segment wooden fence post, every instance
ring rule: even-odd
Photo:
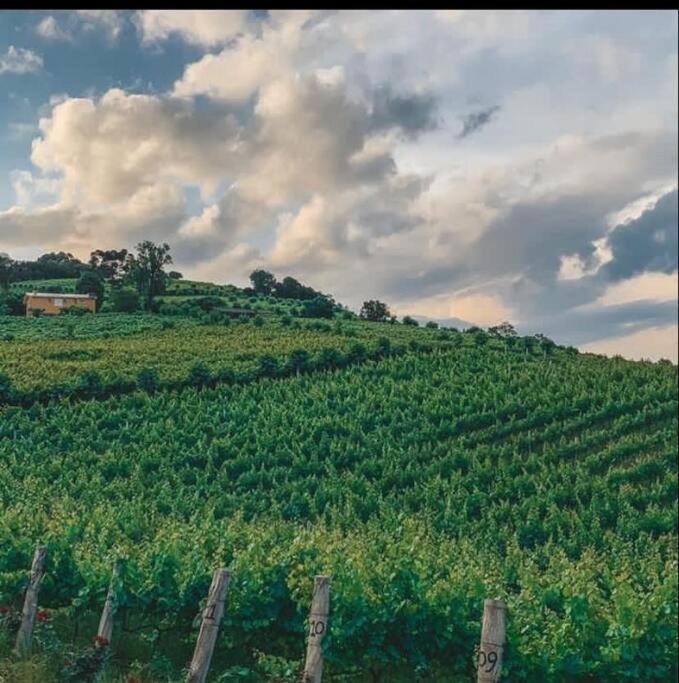
[[[118,593],[122,562],[118,560],[114,563],[112,575],[108,589],[97,632],[97,639],[101,639],[105,640],[107,644],[111,644],[114,619],[118,604]]]
[[[231,576],[230,571],[223,569],[219,569],[214,572],[202,621],[186,683],[205,683],[218,633],[219,626],[224,610],[224,603]]]
[[[28,655],[31,649],[33,631],[38,605],[38,597],[39,585],[44,572],[44,567],[47,551],[46,546],[37,546],[34,555],[31,568],[31,573],[28,586],[25,595],[21,624],[17,634],[15,649],[15,653],[21,657]]]
[[[478,671],[477,683],[494,683],[500,679],[506,635],[506,604],[502,600],[485,599],[478,663]]]
[[[306,683],[321,683],[323,663],[322,641],[328,629],[328,621],[330,594],[330,577],[321,575],[314,578],[314,585],[312,603],[309,618],[309,628],[305,666],[302,681]]]

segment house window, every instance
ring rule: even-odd
[[[54,305],[57,307],[63,307],[64,303],[64,302],[63,298],[55,298],[53,301]]]

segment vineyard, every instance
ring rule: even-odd
[[[139,681],[180,680],[196,637],[194,618],[216,566],[229,566],[233,576],[212,668],[214,681],[293,680],[301,662],[311,576],[331,574],[333,589],[324,679],[357,681],[470,680],[483,598],[498,595],[509,606],[507,679],[515,681],[670,681],[677,676],[677,374],[672,364],[614,360],[557,349],[546,355],[493,339],[481,344],[471,334],[355,322],[284,324],[274,321],[211,325],[173,318],[174,328],[163,329],[164,317],[130,316],[117,335],[100,317],[78,326],[76,339],[60,339],[56,331],[66,320],[34,321],[45,325],[0,345],[0,364],[17,386],[48,387],[85,368],[131,376],[143,367],[155,367],[162,378],[180,377],[192,362],[242,369],[262,352],[283,359],[297,347],[315,353],[332,347],[344,359],[354,344],[365,346],[359,362],[305,368],[305,372],[173,391],[144,392],[98,400],[0,407],[0,491],[3,521],[0,529],[0,603],[18,606],[36,541],[46,543],[50,557],[39,600],[52,616],[48,625],[38,624],[36,639],[46,629],[73,643],[88,636],[104,599],[114,559],[125,559],[119,626],[114,644],[114,671],[141,671]],[[50,359],[49,354],[100,351],[100,355],[76,361]]]
[[[363,354],[380,339],[403,346],[413,342],[443,347],[455,343],[453,335],[444,331],[418,330],[401,325],[377,326],[357,321],[308,321],[256,318],[252,320],[245,318],[232,322],[227,316],[215,324],[210,316],[200,319],[170,316],[106,314],[68,320],[68,316],[39,319],[28,324],[22,320],[10,319],[2,335],[6,343],[0,343],[0,368],[13,388],[32,397],[63,395],[76,388],[84,381],[96,381],[104,390],[106,386],[124,388],[137,380],[142,371],[152,371],[155,385],[165,388],[188,381],[194,367],[199,366],[216,378],[225,373],[231,377],[248,377],[255,373],[263,356],[278,364],[284,364],[291,353],[301,351],[311,356],[327,349],[346,354],[351,350]]]

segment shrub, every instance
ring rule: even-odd
[[[9,401],[13,396],[13,388],[11,380],[7,374],[3,372],[0,372],[0,403]]]
[[[82,317],[92,312],[87,309],[76,306],[70,306],[62,310],[62,315],[72,316],[77,317]]]
[[[317,366],[322,369],[323,368],[335,369],[341,367],[345,364],[345,358],[339,350],[331,347],[326,347],[321,349],[318,356]]]
[[[212,374],[209,368],[203,363],[199,362],[194,364],[190,370],[187,378],[190,385],[197,386],[204,386],[210,384],[212,380]]]
[[[130,313],[139,310],[140,298],[137,291],[128,287],[117,287],[112,289],[110,298],[111,300],[111,309],[115,312]]]
[[[413,318],[407,315],[403,317],[402,322],[404,325],[417,327],[419,325],[418,321]]]
[[[90,397],[101,395],[103,393],[104,385],[103,380],[97,371],[86,371],[80,376],[77,387],[78,392],[85,396]]]
[[[359,363],[364,361],[367,357],[367,350],[365,346],[359,342],[354,342],[351,346],[348,352],[347,357],[348,361],[352,363]]]
[[[215,378],[217,382],[228,384],[233,384],[236,380],[236,374],[232,368],[225,367],[218,370],[215,375]]]
[[[259,357],[259,366],[258,371],[260,376],[265,377],[275,377],[279,373],[278,362],[275,357],[268,354]]]
[[[152,368],[144,368],[137,374],[137,386],[144,391],[151,393],[157,390],[160,384],[158,373],[156,369]]]
[[[306,350],[300,349],[295,349],[290,354],[288,358],[287,366],[290,371],[297,374],[307,371],[311,366],[311,359],[309,354]]]
[[[312,299],[308,300],[303,303],[301,316],[307,318],[332,318],[334,314],[334,302],[329,298],[321,296],[317,296]]]
[[[378,357],[383,357],[390,354],[391,348],[391,342],[387,337],[381,336],[376,341],[374,349],[374,355]]]

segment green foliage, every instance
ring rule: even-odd
[[[332,299],[322,296],[318,296],[303,303],[302,317],[311,318],[333,318],[334,315],[335,305]]]
[[[253,271],[250,275],[250,279],[253,288],[258,294],[269,295],[273,293],[276,282],[276,278],[269,272],[261,269]]]
[[[80,276],[76,284],[76,292],[79,293],[92,295],[96,297],[96,311],[100,310],[103,303],[105,294],[103,281],[101,279],[96,273],[88,271],[84,271]]]
[[[206,386],[211,382],[213,378],[210,370],[205,363],[199,362],[192,366],[189,372],[187,380],[190,385],[197,386]]]
[[[47,543],[50,563],[40,590],[41,606],[55,612],[55,630],[66,642],[78,624],[96,624],[109,580],[112,558],[127,558],[119,625],[109,663],[146,680],[179,680],[196,638],[193,622],[216,566],[230,566],[233,576],[211,673],[214,680],[282,681],[298,679],[313,574],[332,575],[331,620],[325,651],[328,679],[447,682],[471,679],[484,597],[503,597],[509,606],[506,678],[513,681],[668,681],[677,677],[677,367],[666,363],[634,363],[540,347],[540,340],[510,344],[496,335],[346,321],[308,325],[203,325],[199,319],[155,317],[101,315],[90,319],[21,321],[7,318],[12,340],[0,341],[0,394],[26,390],[57,393],[70,376],[70,390],[81,398],[135,387],[145,390],[96,401],[54,401],[0,409],[0,605],[20,606],[35,542]],[[73,645],[83,681],[102,652]],[[36,642],[41,657],[51,648],[47,630]]]
[[[363,319],[375,322],[385,322],[390,319],[391,315],[388,306],[383,302],[376,300],[370,300],[364,302],[361,308],[359,316]]]
[[[140,297],[138,292],[131,288],[127,287],[114,287],[111,292],[111,307],[113,312],[130,313],[138,310],[140,305]]]
[[[144,368],[139,371],[137,378],[137,386],[142,390],[151,393],[155,391],[159,388],[160,384],[158,373],[154,368]]]

